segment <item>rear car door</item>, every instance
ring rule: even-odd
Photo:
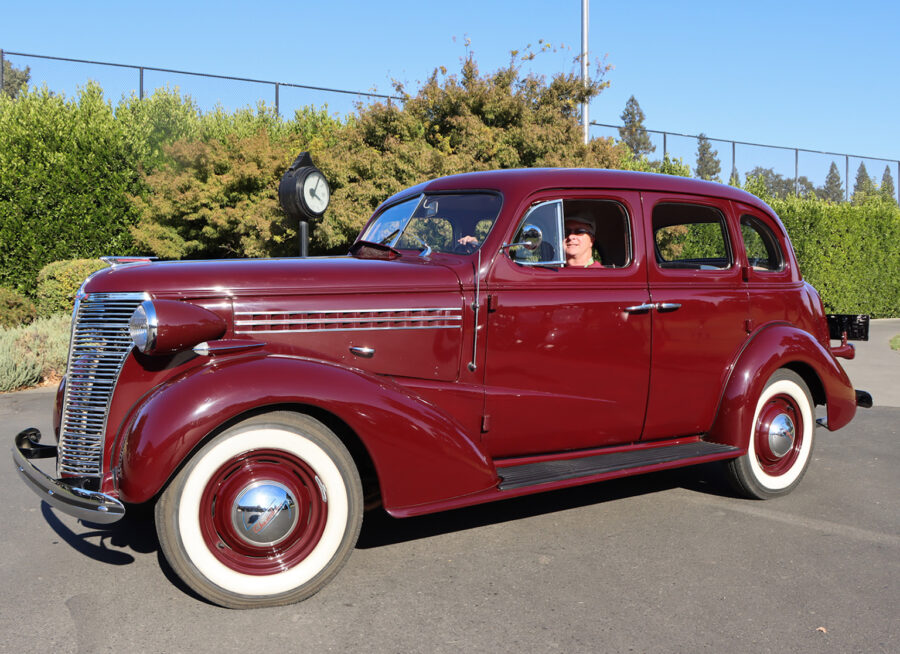
[[[643,193],[644,210],[648,213],[646,241],[651,299],[653,305],[652,366],[646,424],[643,431],[643,441],[702,433],[712,425],[721,392],[733,361],[747,339],[749,311],[748,293],[737,254],[742,247],[729,201],[707,197],[678,194]]]

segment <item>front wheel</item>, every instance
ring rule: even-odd
[[[362,522],[363,500],[359,475],[349,452],[335,434],[320,422],[308,416],[286,412],[275,412],[254,417],[230,428],[202,447],[173,479],[157,503],[155,515],[160,544],[168,562],[181,579],[197,593],[215,603],[232,609],[280,605],[301,601],[321,589],[346,562],[356,542]]]
[[[748,452],[743,456],[726,462],[727,474],[735,489],[744,496],[756,499],[766,499],[787,494],[799,483],[808,466],[813,448],[814,420],[814,404],[809,390],[802,378],[791,370],[782,369],[775,372],[766,384],[757,401],[749,441]]]

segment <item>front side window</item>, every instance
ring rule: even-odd
[[[740,220],[742,236],[749,265],[756,271],[783,271],[784,259],[776,238],[773,232],[759,219],[750,215],[743,215]]]
[[[510,248],[512,260],[524,265],[549,265],[587,267],[623,268],[629,266],[632,260],[631,236],[627,211],[621,203],[611,200],[589,199],[567,199],[544,202],[531,207],[523,219],[513,241],[515,245]],[[535,246],[536,238],[540,243]]]
[[[724,216],[718,209],[702,205],[674,203],[662,203],[654,208],[652,221],[657,264],[662,268],[698,270],[709,270],[726,269],[732,265],[731,251],[728,242]]]
[[[390,206],[381,213],[364,233],[362,240],[388,246],[398,250],[410,250],[464,254],[472,253],[479,248],[492,229],[501,208],[502,200],[499,194],[482,192],[467,193],[427,194]]]

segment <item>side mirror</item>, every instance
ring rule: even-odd
[[[516,242],[502,245],[502,249],[509,249],[518,247],[522,247],[530,251],[534,251],[539,248],[543,241],[543,235],[541,229],[535,225],[531,224],[525,224],[520,232],[520,240]]]

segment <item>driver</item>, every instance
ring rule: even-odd
[[[564,247],[566,259],[566,266],[576,268],[602,267],[601,263],[593,259],[593,248],[595,237],[595,229],[592,222],[578,217],[566,218],[565,225],[565,238]]]

